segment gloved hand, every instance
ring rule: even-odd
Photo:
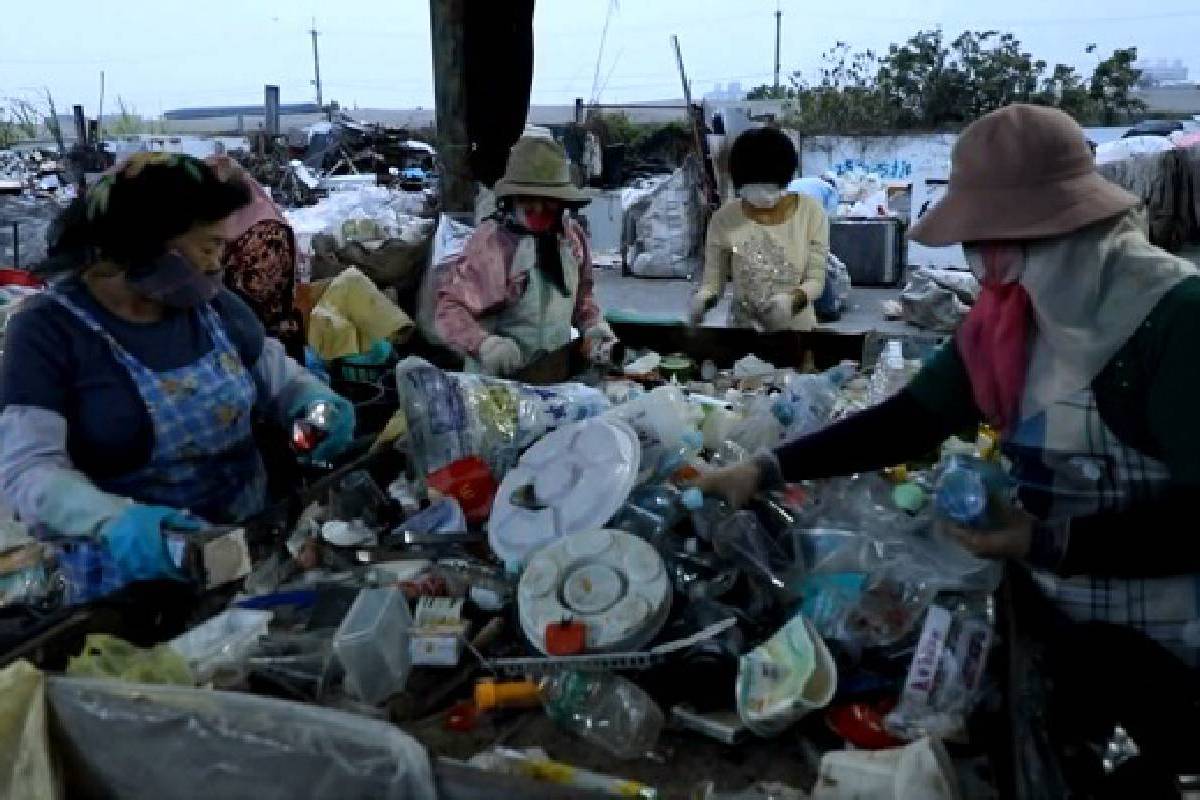
[[[331,404],[334,408],[327,429],[326,436],[308,456],[309,461],[327,463],[340,454],[351,444],[356,423],[354,406],[349,401],[323,385],[314,384],[302,391],[289,407],[288,417],[295,421],[305,418],[314,406],[320,403]]]
[[[482,343],[479,350],[479,357],[483,370],[486,374],[503,377],[510,376],[518,371],[523,365],[523,358],[516,342],[506,337],[490,335]]]
[[[793,306],[794,302],[793,295],[786,293],[771,295],[767,306],[762,313],[762,322],[770,332],[790,329],[794,314]]]
[[[589,340],[608,341],[615,341],[617,337],[610,326],[606,321],[602,321],[589,328],[584,334],[584,338]]]
[[[202,529],[203,523],[185,512],[166,507],[134,504],[127,507],[122,513],[105,523],[100,530],[100,537],[106,544],[123,577],[128,581],[149,580],[165,578],[183,580],[183,576],[170,559],[163,533],[166,528],[183,531]]]
[[[702,322],[706,313],[712,304],[713,299],[699,292],[693,296],[690,306],[689,313],[689,321],[691,325],[696,326]]]
[[[763,478],[761,467],[752,460],[736,465],[704,472],[691,483],[705,494],[724,498],[735,509],[745,506],[758,491]]]

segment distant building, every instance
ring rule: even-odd
[[[1132,95],[1146,103],[1148,115],[1163,114],[1175,115],[1186,114],[1193,115],[1200,114],[1200,84],[1183,84],[1161,85],[1136,90]]]
[[[1165,59],[1152,60],[1144,60],[1135,62],[1134,67],[1142,72],[1139,84],[1147,88],[1175,84],[1187,84],[1189,70],[1180,59],[1169,60]]]

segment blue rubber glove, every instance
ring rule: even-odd
[[[355,408],[349,401],[327,388],[315,384],[301,393],[292,403],[289,409],[289,416],[294,420],[300,420],[307,416],[311,408],[319,403],[330,403],[336,408],[326,438],[307,456],[312,462],[328,463],[348,448],[352,441],[355,425]]]
[[[166,578],[183,580],[183,576],[170,559],[163,533],[166,528],[177,530],[199,530],[204,526],[201,521],[178,510],[166,507],[133,504],[101,527],[100,536],[107,546],[125,581],[149,580]]]

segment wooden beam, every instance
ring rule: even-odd
[[[465,17],[467,0],[430,0],[430,11],[438,149],[441,163],[440,171],[442,208],[447,211],[473,211],[475,194],[469,163],[469,143],[467,131],[465,52]]]

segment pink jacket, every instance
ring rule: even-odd
[[[464,353],[477,357],[481,343],[489,335],[480,322],[480,318],[493,314],[522,297],[528,281],[527,274],[511,275],[511,267],[519,237],[490,219],[482,223],[470,237],[461,254],[447,267],[438,292],[435,319],[436,330],[448,344]],[[586,234],[578,223],[571,219],[566,232],[574,255],[579,264],[579,283],[571,323],[582,332],[599,323],[603,318],[595,300],[592,264]]]

